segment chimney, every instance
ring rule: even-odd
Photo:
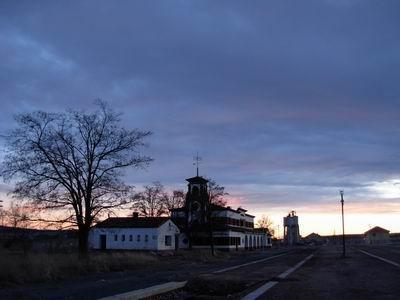
[[[139,215],[139,213],[137,212],[133,212],[133,217],[134,219],[138,219]]]

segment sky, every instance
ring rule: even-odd
[[[399,0],[344,0],[208,1],[0,1],[0,136],[15,126],[12,115],[36,110],[61,111],[69,108],[91,110],[95,99],[100,98],[106,101],[117,111],[123,112],[122,122],[125,127],[151,130],[153,134],[145,151],[155,159],[147,170],[127,170],[125,180],[137,187],[159,180],[169,189],[186,188],[185,178],[195,175],[193,157],[198,151],[201,158],[200,175],[211,177],[227,189],[231,207],[242,206],[258,217],[264,214],[270,217],[282,234],[282,218],[293,209],[299,217],[301,235],[315,232],[326,234],[341,233],[339,189],[345,192],[346,232],[361,233],[376,225],[384,227],[393,232],[400,232],[400,35]],[[10,185],[0,183],[0,196],[7,201]],[[5,143],[0,140],[0,156]]]

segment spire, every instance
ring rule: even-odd
[[[198,178],[199,174],[199,164],[202,159],[200,156],[199,158],[198,151],[196,155],[193,159],[194,160],[193,165],[196,165],[196,175]]]

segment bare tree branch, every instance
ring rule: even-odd
[[[150,185],[143,186],[144,190],[136,194],[133,199],[134,199],[133,209],[137,210],[141,216],[150,217],[158,217],[168,213],[167,203],[168,199],[168,195],[164,190],[164,186],[159,182],[155,182]]]
[[[207,179],[209,182],[209,193],[210,203],[215,204],[221,206],[226,206],[227,202],[227,201],[224,197],[230,194],[226,192],[225,193],[225,188],[224,186],[220,186],[215,180],[208,178]]]
[[[259,228],[268,229],[268,230],[272,235],[274,234],[273,223],[273,222],[268,216],[262,215],[262,216],[256,223],[256,227]]]

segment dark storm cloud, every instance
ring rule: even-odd
[[[127,126],[145,128],[155,131],[148,150],[157,160],[148,171],[128,174],[131,181],[137,184],[158,180],[172,186],[183,186],[183,179],[193,173],[191,158],[197,150],[205,158],[201,171],[238,192],[242,186],[250,201],[258,202],[275,194],[277,189],[287,189],[278,199],[289,203],[294,199],[303,201],[322,199],[340,186],[361,191],[372,182],[393,179],[399,176],[398,168],[400,92],[400,34],[399,3],[395,1],[281,1],[121,1],[117,3],[106,1],[61,2],[57,1],[3,1],[0,5],[0,98],[2,106],[0,125],[3,132],[12,125],[12,113],[37,109],[58,110],[68,107],[90,108],[93,99],[99,97],[109,100],[116,109],[124,112],[124,122]],[[314,192],[313,199],[305,195]]]

